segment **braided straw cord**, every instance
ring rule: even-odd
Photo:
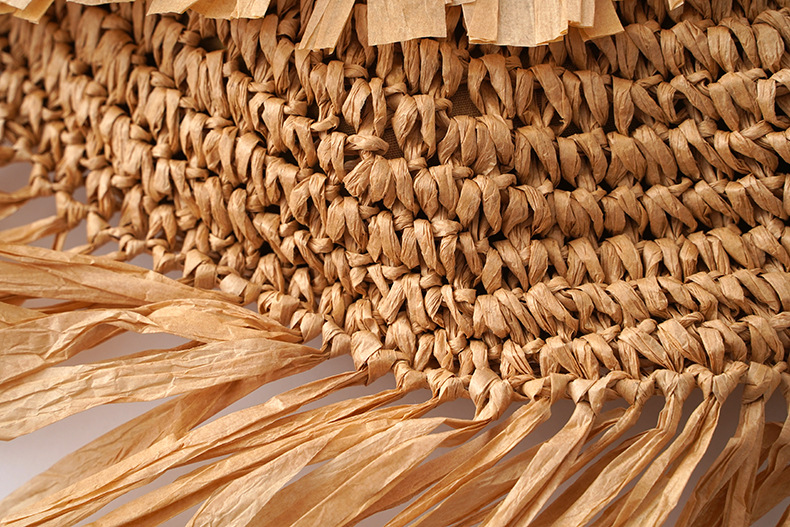
[[[677,525],[751,525],[790,495],[790,422],[767,422],[766,403],[776,393],[790,408],[790,173],[790,8],[770,0],[696,0],[669,7],[664,0],[615,2],[623,32],[590,40],[572,26],[563,39],[532,48],[469,44],[459,4],[446,6],[447,37],[369,46],[366,5],[355,4],[333,50],[313,51],[299,46],[314,7],[310,1],[280,0],[259,19],[212,19],[192,10],[180,15],[149,15],[145,1],[91,7],[56,1],[36,25],[8,15],[0,16],[0,161],[31,165],[28,185],[0,195],[0,221],[53,199],[55,214],[0,230],[0,438],[7,441],[101,404],[174,398],[74,452],[0,502],[0,526],[73,525],[171,469],[211,461],[160,489],[116,507],[90,525],[155,525],[202,502],[189,525],[346,526],[405,503],[388,525],[660,526],[677,507]],[[215,414],[261,386],[348,354],[357,369],[289,390],[267,402],[206,423]],[[188,344],[89,364],[58,366],[79,353],[126,331],[178,335]],[[716,434],[724,401],[741,398],[739,426],[712,465],[699,464]],[[518,445],[547,419],[558,399],[571,399],[575,411],[549,440],[519,452]],[[307,404],[392,374],[397,388],[317,406]],[[477,410],[468,420],[439,417],[443,402],[469,397]],[[653,396],[665,404],[654,428],[629,435]],[[432,394],[422,403],[398,402],[407,394],[426,387]],[[87,232],[87,244],[70,248],[66,237],[75,229]],[[153,272],[125,263],[142,254],[151,255]],[[679,503],[694,470],[703,472],[689,499]],[[33,246],[52,236],[52,251]],[[303,345],[320,335],[321,350]],[[319,468],[294,480],[310,464]]]

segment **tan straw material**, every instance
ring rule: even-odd
[[[415,0],[139,1],[97,6],[46,0],[5,0],[0,23],[0,163],[29,163],[28,184],[0,199],[0,439],[8,441],[100,404],[170,399],[75,452],[0,501],[0,526],[72,526],[103,509],[96,526],[155,525],[199,504],[190,526],[342,526],[396,507],[387,526],[660,526],[674,510],[681,526],[750,526],[790,496],[790,421],[770,421],[765,406],[773,396],[790,406],[790,173],[790,11],[785,0]],[[349,354],[356,370],[302,384],[260,404],[211,420],[216,414],[263,385]],[[86,364],[65,361],[124,332],[177,335],[187,343]],[[720,427],[726,399],[739,398],[740,417],[720,452],[702,463]],[[522,447],[564,398],[574,409],[564,426],[530,447]],[[119,505],[114,499],[198,461],[172,483]],[[350,397],[343,390],[392,375],[396,388]],[[443,402],[469,397],[477,410],[463,419],[445,417]],[[56,209],[31,223],[7,223],[48,200]],[[663,401],[658,421],[636,432],[648,402]],[[126,263],[141,254],[151,255],[152,271]],[[86,231],[87,243],[73,248],[66,236]],[[37,247],[50,236],[53,250]],[[320,336],[321,349],[305,345]],[[790,526],[790,508],[779,522]]]

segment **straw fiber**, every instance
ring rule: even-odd
[[[56,213],[0,231],[0,438],[8,441],[100,404],[171,399],[68,456],[0,502],[0,526],[72,526],[129,492],[178,467],[207,462],[158,490],[110,508],[91,526],[154,525],[200,503],[190,526],[346,526],[404,503],[387,525],[660,526],[675,509],[680,526],[751,525],[790,496],[790,421],[768,421],[765,402],[776,396],[790,406],[790,174],[790,10],[782,0],[648,0],[449,2],[381,1],[139,2],[94,6],[8,1],[0,23],[0,162],[30,164],[28,185],[0,196],[0,220],[53,199]],[[268,382],[295,374],[337,356],[351,355],[356,370],[295,388],[261,404],[209,421],[213,415]],[[61,364],[84,350],[126,332],[177,334],[187,344],[87,364]],[[700,464],[719,428],[722,404],[739,397],[738,428],[712,463]],[[559,399],[571,399],[574,413],[553,437],[525,450],[518,446],[547,419]],[[397,388],[320,404],[323,397],[391,375]],[[477,410],[466,419],[442,417],[442,402],[469,397]],[[639,433],[634,427],[653,397],[664,405],[657,421]],[[65,237],[75,229],[87,232],[87,244],[70,248]],[[142,253],[152,256],[153,271],[125,263]],[[420,404],[399,401],[419,388],[431,390]],[[557,8],[559,22],[547,30],[542,22]],[[692,497],[680,499],[694,472]],[[50,236],[53,250],[35,247]],[[303,345],[318,336],[320,350]]]

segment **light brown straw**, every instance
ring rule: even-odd
[[[0,24],[0,164],[30,163],[28,185],[0,196],[0,220],[54,199],[56,213],[0,233],[0,439],[10,440],[97,405],[173,398],[66,457],[0,502],[0,526],[71,526],[174,468],[209,462],[155,491],[110,509],[91,526],[154,525],[200,504],[189,526],[341,526],[406,503],[387,526],[660,526],[676,508],[681,526],[752,525],[790,495],[790,421],[768,422],[765,403],[775,395],[790,404],[790,174],[790,11],[781,0],[580,0],[368,1],[185,2],[158,0],[89,7],[58,1],[7,0]],[[357,369],[292,389],[260,405],[204,422],[260,386],[347,354]],[[82,351],[128,331],[178,335],[187,344],[88,364],[61,365]],[[713,463],[701,463],[720,425],[722,405],[735,391],[741,399],[739,426]],[[560,398],[573,401],[574,413],[552,437],[526,449],[518,446],[546,421]],[[386,375],[395,376],[395,389],[302,407]],[[470,397],[477,411],[463,420],[440,416],[443,402]],[[652,396],[664,399],[656,425],[632,432]],[[124,263],[143,253],[152,256],[152,271]],[[432,392],[422,403],[398,401],[421,387]],[[81,228],[88,244],[70,248],[66,235]],[[688,499],[680,497],[695,472],[702,475]],[[34,246],[52,236],[52,251]],[[320,335],[321,350],[303,345]]]

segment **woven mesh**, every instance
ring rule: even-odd
[[[296,50],[308,5],[282,0],[261,20],[212,20],[191,12],[178,16],[146,16],[143,2],[91,8],[57,2],[37,26],[7,17],[0,19],[0,131],[5,141],[0,158],[32,164],[28,187],[0,197],[0,216],[9,216],[34,197],[54,196],[58,213],[31,225],[0,232],[5,243],[28,244],[54,233],[58,250],[71,230],[87,228],[88,245],[75,250],[87,254],[117,243],[109,258],[125,261],[147,251],[157,272],[181,271],[183,283],[202,289],[218,289],[292,329],[303,343],[321,335],[327,356],[349,355],[370,380],[393,371],[400,385],[429,388],[441,398],[471,397],[479,419],[495,419],[509,407],[565,396],[597,412],[605,399],[621,398],[633,404],[657,393],[669,399],[696,386],[713,399],[724,398],[739,384],[746,384],[755,400],[789,387],[785,361],[790,343],[790,133],[790,10],[770,0],[692,1],[671,12],[662,0],[616,2],[624,33],[585,42],[575,28],[561,41],[531,49],[469,45],[460,24],[443,40],[426,39],[369,48],[359,5],[334,51]],[[786,470],[781,460],[751,479],[748,493],[731,474],[685,517],[710,519],[704,507],[719,504],[733,519],[741,499],[757,518],[786,495],[766,492]],[[605,510],[602,525],[625,525],[625,511],[649,498],[632,495]],[[596,508],[548,509],[558,526],[591,520]],[[504,525],[520,516],[502,507],[490,514]],[[84,186],[85,201],[74,198]]]

